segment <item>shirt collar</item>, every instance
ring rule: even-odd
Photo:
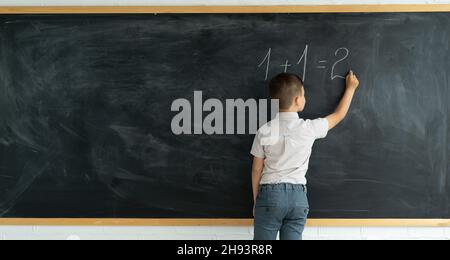
[[[278,113],[277,117],[281,120],[293,120],[298,119],[300,118],[298,114],[299,113],[293,112],[282,112]]]

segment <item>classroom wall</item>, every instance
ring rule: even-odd
[[[64,240],[105,239],[178,239],[182,240],[199,239],[216,239],[231,240],[252,239],[252,227],[55,227],[33,226],[0,226],[0,240],[9,239],[60,239]],[[54,5],[234,5],[291,4],[306,4],[310,5],[327,4],[391,4],[395,3],[406,4],[450,4],[450,0],[0,0],[0,5],[8,6],[19,5],[37,6]],[[305,239],[315,240],[326,239],[354,239],[358,240],[365,239],[450,239],[450,228],[444,228],[440,227],[432,228],[400,227],[381,228],[361,227],[344,228],[340,227],[308,227],[305,232]]]

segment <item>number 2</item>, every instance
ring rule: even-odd
[[[339,48],[335,53],[336,58],[340,52],[344,52],[345,53],[344,57],[339,60],[336,62],[334,64],[332,68],[331,75],[331,79],[334,80],[337,78],[340,78],[345,79],[345,77],[339,75],[335,75],[335,69],[337,65],[347,59],[350,53],[350,51],[346,48]]]

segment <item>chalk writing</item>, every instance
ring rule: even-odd
[[[347,59],[350,53],[350,51],[346,48],[338,48],[340,49],[336,50],[335,55],[337,57],[339,53],[345,53],[345,54],[342,58],[335,62],[332,68],[331,75],[331,80],[338,78],[346,79],[345,78],[344,76],[336,75],[335,73],[335,69],[338,64]]]
[[[292,66],[291,63],[290,65],[288,60],[286,60],[286,63],[279,66],[286,68],[284,70],[285,74],[286,73],[288,69],[288,68]]]
[[[271,50],[273,49],[269,48],[268,52],[264,59],[259,65],[258,67],[260,67],[264,65],[264,63],[267,63],[266,67],[265,76],[265,80],[269,79],[268,78],[270,64],[271,54]]]
[[[307,44],[297,64],[300,65],[303,60],[303,72],[302,77],[304,83],[306,79],[307,62],[308,56],[308,54],[309,46]]]
[[[315,65],[315,69],[327,71],[326,70],[330,69],[330,80],[345,79],[345,75],[340,75],[336,72],[338,67],[350,56],[350,51],[347,47],[342,47],[337,49],[334,53],[333,59],[331,62],[327,59],[319,60]],[[300,53],[300,57],[297,63],[293,65],[289,60],[285,60],[278,66],[283,69],[279,70],[275,73],[286,72],[284,73],[291,71],[298,74],[302,77],[303,81],[306,82],[307,76],[306,78],[309,63],[308,58],[308,54],[310,50],[310,46],[306,45],[304,49]],[[265,80],[268,80],[271,73],[272,55],[273,49],[269,47],[268,51],[260,63],[259,62],[258,68],[264,68],[265,76]],[[332,64],[331,68],[330,68],[328,64]]]

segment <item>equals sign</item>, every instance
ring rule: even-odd
[[[326,69],[327,67],[323,65],[321,65],[316,67],[319,69]],[[328,62],[327,60],[322,60],[324,61],[319,61],[319,64],[324,64]]]

